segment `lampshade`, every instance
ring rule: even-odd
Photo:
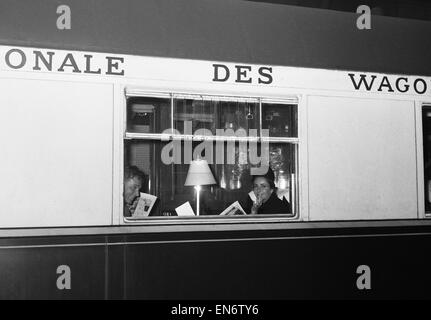
[[[186,180],[184,186],[191,186],[206,185],[217,184],[213,176],[208,164],[206,160],[199,159],[191,161]]]

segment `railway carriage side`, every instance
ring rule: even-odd
[[[366,37],[348,28],[352,16],[310,9],[227,1],[230,14],[213,3],[194,2],[207,16],[208,27],[197,29],[182,18],[181,26],[195,36],[179,36],[171,17],[179,15],[177,1],[162,0],[160,16],[154,14],[151,0],[140,4],[123,19],[153,24],[154,29],[109,25],[113,33],[93,46],[91,34],[77,33],[84,38],[69,38],[70,44],[55,47],[35,30],[24,30],[34,39],[0,37],[0,212],[0,298],[97,298],[188,299],[345,298],[430,298],[431,277],[427,271],[431,224],[431,78],[424,54],[399,64],[410,48],[429,53],[426,41],[413,40],[412,34],[426,33],[430,27],[424,23],[414,23],[405,29],[405,21],[377,20],[379,27]],[[260,192],[253,175],[264,176],[270,167],[273,174],[266,188],[285,209],[267,214],[251,214],[250,207]],[[297,29],[314,18],[319,22],[332,17],[341,27],[334,36],[332,27],[321,23],[321,29]],[[218,50],[195,39],[208,39],[219,29],[233,36],[219,42]],[[267,18],[267,29],[258,31],[252,20],[229,21],[230,16]],[[357,284],[363,269],[372,274],[372,283]],[[392,35],[405,36],[407,44],[400,45]],[[363,51],[360,42],[376,50]]]

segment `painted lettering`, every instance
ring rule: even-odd
[[[106,62],[102,64],[102,58],[97,59],[93,54],[83,54],[68,52],[38,50],[28,51],[15,48],[8,50],[5,54],[4,59],[7,66],[12,69],[31,69],[35,71],[49,71],[70,73],[101,74],[103,73],[107,75],[124,75],[125,72],[121,64],[125,62],[123,57],[104,56]]]
[[[213,81],[220,82],[224,82],[228,80],[230,76],[230,72],[228,67],[224,65],[220,64],[213,64],[214,70],[214,74]],[[221,78],[219,75],[219,70],[221,67],[224,71],[224,77]]]
[[[35,61],[34,65],[33,70],[42,70],[39,65],[39,61],[42,61],[47,71],[52,71],[52,67],[53,57],[55,53],[53,52],[46,52],[46,53],[48,57],[48,61],[47,59],[41,51],[33,51],[35,57]]]
[[[69,54],[67,54],[63,61],[63,62],[58,70],[59,71],[64,71],[64,68],[67,67],[71,67],[73,68],[72,72],[77,73],[81,73],[81,70],[79,69],[74,57],[70,52]]]
[[[400,92],[404,93],[408,91],[410,87],[411,86],[407,84],[408,80],[406,77],[401,77],[397,79],[395,85],[397,90]],[[403,81],[405,82],[404,88],[402,90],[400,87],[400,82]]]
[[[363,74],[360,75],[360,79],[358,83],[356,82],[355,77],[356,75],[352,73],[350,73],[348,74],[356,90],[359,90],[361,87],[363,83],[367,91],[370,91],[373,85],[376,76],[374,75],[371,76],[371,81],[369,84],[366,79],[367,75]]]
[[[389,92],[394,92],[394,91],[391,86],[389,82],[388,77],[384,76],[378,89],[378,91],[382,91],[382,87],[387,87]]]
[[[260,84],[271,84],[273,80],[271,73],[272,73],[272,68],[270,67],[260,67],[259,70],[259,75],[267,79],[263,81],[261,77],[259,77],[258,82]]]
[[[414,87],[415,92],[419,94],[424,94],[427,90],[427,85],[425,81],[422,79],[420,78],[415,80],[413,85]],[[422,85],[422,90],[420,91],[418,87],[418,83],[421,83]]]
[[[84,55],[84,56],[86,60],[86,67],[84,71],[84,73],[93,74],[101,74],[101,69],[91,71],[91,60],[93,57],[93,55]]]
[[[118,71],[120,72],[116,72],[112,71],[115,69],[118,70],[119,68],[119,62],[123,63],[124,62],[124,58],[118,57],[112,57],[108,56],[106,58],[108,62],[108,68],[106,74],[111,75],[124,75],[124,70]],[[116,61],[118,62],[113,62]]]
[[[22,50],[18,49],[12,49],[7,52],[5,57],[5,61],[8,66],[13,69],[19,69],[23,67],[26,63],[26,56],[24,52]],[[18,53],[19,57],[19,63],[12,64],[11,59],[11,55],[15,53]],[[16,57],[17,57],[17,55],[13,55]]]
[[[246,78],[247,76],[247,71],[251,71],[253,67],[249,66],[236,65],[235,67],[237,70],[237,77],[235,81],[235,82],[240,83],[252,83],[252,78]]]
[[[349,76],[354,88],[357,90],[363,90],[370,91],[374,89],[379,92],[385,92],[392,93],[390,92],[409,93],[410,88],[412,88],[411,94],[425,94],[428,90],[428,85],[425,79],[422,78],[410,79],[410,81],[408,77],[400,77],[381,75],[371,75],[361,74],[357,75],[353,73],[348,73]]]
[[[273,82],[272,71],[272,67],[259,67],[257,70],[257,74],[255,67],[248,65],[233,65],[234,70],[231,69],[226,65],[222,64],[213,64],[213,77],[212,81],[217,82],[225,82],[229,80],[231,75],[231,70],[236,76],[234,81],[237,83],[251,83],[266,84],[270,84]]]

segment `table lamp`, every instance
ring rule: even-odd
[[[194,186],[196,190],[197,194],[197,207],[196,205],[197,217],[200,213],[200,191],[202,185],[208,185],[217,184],[206,160],[199,159],[191,161],[186,180],[184,186]]]

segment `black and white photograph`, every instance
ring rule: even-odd
[[[266,302],[272,301],[301,300],[431,300],[431,2],[423,0],[269,0],[0,0],[0,300],[120,300],[161,301],[159,319],[199,318],[229,319],[234,316],[246,319],[270,319]]]

